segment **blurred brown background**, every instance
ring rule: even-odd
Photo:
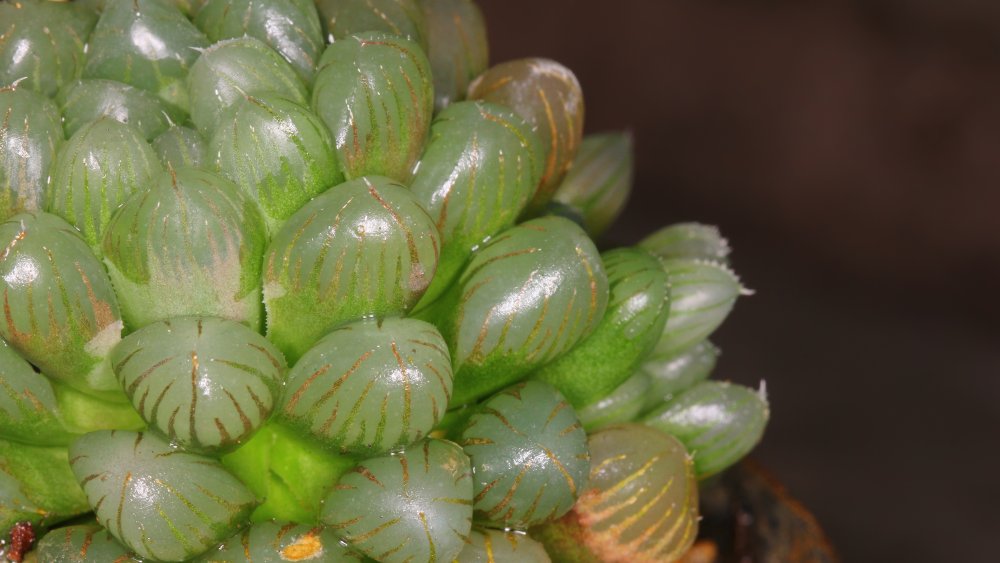
[[[663,224],[689,219],[718,224],[732,242],[734,267],[758,294],[741,300],[715,340],[725,352],[715,377],[751,384],[766,378],[772,401],[772,423],[756,456],[817,514],[845,561],[996,561],[1000,516],[1000,310],[1000,88],[1000,4],[993,0],[659,1],[479,0],[490,27],[493,62],[534,55],[556,59],[576,71],[585,91],[588,131],[631,128],[637,147],[636,193],[606,245],[630,244]]]

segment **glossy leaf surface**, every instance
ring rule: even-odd
[[[70,466],[99,522],[120,542],[141,557],[155,560],[180,561],[201,554],[234,533],[244,524],[257,501],[246,487],[224,469],[218,461],[177,449],[153,434],[122,431],[103,431],[86,434],[70,446]]]
[[[64,140],[59,111],[51,101],[24,87],[0,87],[0,221],[23,211],[40,211],[52,164]]]
[[[51,97],[63,86],[79,76],[84,64],[84,48],[97,21],[97,15],[89,8],[73,3],[52,2],[47,0],[20,0],[16,2],[0,2],[0,86],[7,86],[21,79],[20,86]]]
[[[459,563],[550,563],[550,559],[543,546],[538,542],[522,532],[496,530],[487,528],[473,527],[465,546],[454,562]]]
[[[668,400],[674,395],[687,389],[709,377],[714,369],[720,352],[718,348],[706,340],[678,354],[665,356],[655,356],[647,359],[640,367],[640,371],[649,377],[651,384],[644,411],[660,405],[664,401]]]
[[[108,0],[90,39],[84,77],[116,80],[154,93],[177,110],[187,113],[190,105],[184,80],[202,48],[208,47],[209,41],[187,18],[174,3],[162,0]]]
[[[385,178],[367,177],[345,183],[324,192],[308,203],[287,221],[271,242],[264,259],[264,300],[268,317],[268,335],[293,363],[321,337],[342,322],[369,316],[394,316],[407,312],[424,293],[436,269],[440,245],[436,227],[408,189]]]
[[[3,294],[5,321],[0,324],[0,335],[25,358],[41,369],[46,375],[84,392],[113,400],[124,400],[120,389],[105,361],[110,349],[121,339],[122,323],[116,298],[105,270],[75,229],[63,220],[50,214],[18,214],[0,225],[0,290]]]
[[[300,78],[306,84],[311,83],[314,69],[324,48],[321,26],[315,3],[309,0],[207,0],[198,12],[194,22],[206,35],[211,42],[247,35],[261,40],[277,52],[294,67]]]
[[[96,523],[74,525],[52,530],[44,536],[36,547],[36,551],[39,561],[54,563],[94,563],[103,562],[126,563],[139,563],[140,559],[130,550],[124,546],[109,532]]]
[[[533,376],[547,382],[560,390],[574,407],[580,408],[594,403],[609,394],[630,376],[660,338],[670,310],[670,290],[668,277],[659,260],[643,250],[635,248],[621,248],[602,253],[601,258],[607,273],[610,290],[608,308],[594,332],[565,355],[541,367]]]
[[[454,102],[464,100],[469,82],[488,68],[489,55],[486,25],[481,11],[473,0],[417,0],[427,24],[427,52],[434,78],[435,110],[440,111]]]
[[[426,51],[426,39],[427,31],[422,12],[415,0],[316,0],[316,5],[321,17],[321,21],[329,43],[334,43],[350,36],[367,32],[378,32],[407,39],[418,44]]]
[[[458,555],[471,528],[472,506],[472,482],[469,460],[459,447],[451,442],[427,438],[394,455],[367,459],[340,479],[326,498],[321,520],[338,534],[354,549],[385,563],[409,561],[450,561]]]
[[[74,437],[65,427],[52,385],[43,375],[36,373],[30,364],[19,356],[6,342],[0,339],[0,439],[39,445],[67,445]]]
[[[538,58],[525,58],[495,65],[474,80],[469,86],[468,98],[481,99],[509,107],[531,124],[547,150],[547,154],[542,178],[528,208],[538,211],[550,201],[576,155],[582,138],[584,106],[580,85],[572,71],[555,61]]]
[[[283,403],[278,413],[286,424],[312,436],[332,448],[365,456],[376,455],[420,440],[438,423],[447,407],[452,387],[452,375],[449,355],[442,337],[433,325],[416,319],[389,318],[379,321],[369,319],[343,324],[324,337],[303,356],[289,373]]]
[[[614,390],[598,400],[578,410],[578,415],[584,427],[588,432],[613,424],[632,421],[642,412],[646,403],[651,383],[649,377],[641,371],[637,371]]]
[[[146,189],[161,169],[157,158],[141,133],[133,127],[119,122],[109,117],[103,117],[79,129],[61,149],[55,162],[51,183],[45,197],[45,210],[64,218],[80,230],[92,249],[99,254],[104,229],[113,211],[132,194]]]
[[[207,142],[198,131],[189,127],[174,125],[156,137],[152,142],[152,147],[164,169],[179,169],[183,167],[198,168],[204,167],[208,161]]]
[[[639,242],[639,246],[666,260],[682,258],[716,261],[725,264],[731,250],[727,239],[723,238],[719,230],[716,226],[690,222],[673,224],[662,228],[649,235]]]
[[[699,479],[719,472],[735,463],[750,451],[760,440],[769,417],[769,407],[763,389],[758,392],[743,386],[724,382],[706,381],[698,384],[680,394],[643,418],[644,423],[677,437],[693,456],[696,470]]]
[[[212,550],[195,560],[202,563],[280,563],[299,561],[315,561],[325,563],[346,563],[363,561],[363,556],[350,551],[340,543],[339,537],[327,528],[286,522],[259,522],[223,542],[218,548]]]
[[[592,242],[576,224],[559,217],[544,217],[510,228],[495,237],[474,255],[459,278],[429,314],[437,316],[439,326],[449,345],[455,370],[454,406],[464,404],[502,388],[566,352],[592,332],[604,314],[608,300],[608,280],[597,251]]]
[[[630,133],[621,132],[589,135],[583,138],[578,151],[567,174],[556,190],[553,199],[570,207],[582,216],[586,230],[593,237],[598,237],[611,225],[624,209],[632,188],[634,170],[632,137]]]
[[[500,231],[512,226],[532,195],[542,172],[544,150],[537,137],[523,120],[511,111],[498,105],[480,101],[456,103],[439,114],[432,124],[431,134],[410,187],[420,202],[433,218],[442,235],[443,245],[438,271],[424,299],[425,304],[434,301],[459,274],[475,248]]]
[[[571,512],[561,519],[533,530],[532,535],[544,543],[556,563],[588,563],[605,562],[618,563],[674,561],[680,558],[694,542],[698,526],[698,490],[691,460],[681,443],[668,434],[637,424],[623,424],[606,428],[592,434],[588,440],[592,461],[589,485]]]
[[[286,367],[283,357],[267,340],[239,323],[216,318],[182,317],[151,324],[127,336],[113,351],[111,361],[117,378],[136,409],[151,426],[173,443],[179,444],[187,450],[213,454],[232,449],[249,438],[268,418],[278,399]]]
[[[469,420],[462,434],[461,445],[471,459],[475,489],[474,505],[477,519],[487,520],[497,527],[521,529],[560,517],[572,507],[587,481],[590,465],[586,434],[574,411],[557,391],[548,384],[536,381],[519,383],[489,398]]]
[[[217,316],[241,322],[255,330],[261,330],[261,262],[267,241],[263,221],[255,204],[233,184],[218,175],[195,169],[184,168],[161,173],[150,188],[127,199],[108,223],[103,242],[105,262],[119,298],[124,320],[131,330],[155,321],[183,315]]]
[[[253,37],[247,36],[219,41],[204,51],[192,66],[188,79],[191,102],[191,119],[199,131],[207,138],[211,138],[220,122],[232,105],[250,96],[256,96],[268,92],[279,94],[301,105],[307,104],[307,88],[291,65],[267,44]]]
[[[330,45],[323,54],[318,67],[312,95],[312,107],[331,131],[342,170],[348,179],[369,175],[381,175],[406,183],[424,145],[433,113],[433,88],[430,65],[422,49],[415,43],[399,37],[375,32],[346,37]]]
[[[729,314],[739,296],[753,293],[744,289],[735,273],[723,264],[699,259],[673,259],[662,262],[670,279],[672,298],[669,317],[664,327],[663,332],[655,347],[654,355],[662,357],[680,353],[703,341],[717,329]]]
[[[216,169],[233,181],[262,208],[271,233],[276,232],[283,222],[309,200],[331,186],[342,183],[344,179],[334,152],[332,140],[323,122],[309,110],[288,98],[269,93],[251,96],[235,103],[230,114],[221,120],[211,140],[209,154],[214,155]]]
[[[70,137],[83,126],[102,117],[106,116],[120,122],[132,125],[149,141],[169,128],[170,119],[181,119],[183,115],[175,110],[170,112],[168,106],[152,93],[113,80],[97,79],[83,79],[71,83],[61,89],[57,98],[64,121],[63,125],[66,137]]]

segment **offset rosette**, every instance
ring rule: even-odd
[[[418,441],[436,425],[446,410],[452,387],[452,376],[450,360],[444,340],[433,325],[416,319],[390,318],[379,321],[368,319],[342,325],[323,338],[301,357],[289,373],[283,403],[278,411],[286,424],[314,437],[329,447],[361,455],[376,455]]]
[[[203,136],[196,130],[189,127],[174,125],[156,137],[152,142],[152,147],[164,168],[177,170],[185,167],[200,168],[208,162],[207,153],[207,143]]]
[[[336,186],[314,198],[291,217],[274,237],[266,253],[264,263],[264,298],[268,320],[268,335],[293,363],[321,337],[342,322],[369,316],[398,316],[410,310],[427,288],[436,270],[440,245],[438,232],[433,222],[408,189],[386,178],[366,177]]]
[[[427,53],[431,66],[434,80],[435,110],[440,111],[451,104],[464,99],[469,83],[488,68],[488,46],[486,25],[481,11],[473,0],[417,0],[426,21],[427,29]]]
[[[599,237],[617,218],[623,210],[632,189],[633,177],[633,144],[631,134],[626,132],[589,135],[583,138],[578,151],[567,174],[553,195],[553,201],[567,206],[580,217],[587,232],[594,238]]]
[[[529,210],[540,210],[551,200],[555,191],[570,167],[582,140],[584,106],[581,86],[572,71],[555,61],[539,58],[527,58],[503,63],[492,67],[469,84],[468,98],[481,99],[509,107],[528,122],[548,149],[542,178],[529,205]]]
[[[241,322],[256,330],[261,329],[261,262],[266,243],[265,227],[254,202],[228,180],[209,172],[185,168],[161,173],[152,187],[129,198],[115,213],[107,225],[103,243],[105,262],[121,303],[124,320],[131,330],[155,321],[183,315],[217,316]]]
[[[591,404],[605,397],[630,376],[660,338],[670,310],[670,288],[667,275],[659,260],[644,250],[633,248],[624,248],[604,252],[601,257],[608,276],[610,292],[608,309],[593,333],[565,355],[541,367],[533,376],[556,386],[574,407],[580,408]]]
[[[20,0],[16,2],[0,2],[0,85],[5,86],[23,78],[22,87],[39,92],[51,98],[61,87],[78,77],[82,69],[85,45],[97,21],[97,15],[92,9],[77,3],[64,3],[45,0]]]
[[[217,548],[212,550],[194,561],[206,563],[226,563],[312,561],[334,563],[360,562],[364,560],[364,556],[349,551],[340,541],[339,537],[329,528],[291,523],[268,521],[254,524],[240,533],[228,539]]]
[[[476,517],[505,528],[522,529],[560,517],[572,507],[587,481],[590,464],[586,434],[574,411],[558,392],[548,384],[536,381],[529,381],[517,384],[495,395],[481,405],[469,420],[462,434],[461,444],[472,462],[475,490],[474,505]]]
[[[455,371],[454,405],[464,404],[502,388],[566,352],[591,333],[604,315],[608,300],[608,280],[596,248],[580,227],[562,217],[545,217],[526,222],[502,232],[490,241],[473,256],[458,280],[427,314],[439,317],[438,325],[448,342]]]
[[[423,301],[429,303],[436,299],[454,280],[476,247],[496,233],[513,225],[532,195],[541,175],[545,149],[526,123],[510,110],[498,105],[480,101],[456,103],[441,112],[434,120],[429,140],[410,187],[435,222],[442,235],[443,244],[438,271]]]
[[[225,470],[217,460],[183,451],[152,434],[120,431],[102,431],[86,434],[70,446],[70,466],[99,522],[120,542],[141,558],[170,561],[186,560],[203,553],[234,533],[245,524],[257,500],[242,483]]]
[[[352,35],[371,31],[389,34],[410,40],[420,45],[426,51],[427,31],[425,22],[417,0],[315,0],[328,41],[333,43],[347,38]]]
[[[694,458],[695,468],[699,479],[715,474],[735,463],[749,452],[760,441],[769,418],[769,407],[763,385],[759,392],[740,385],[714,381],[706,381],[697,384],[648,414],[642,419],[643,423],[673,435],[682,442]]]
[[[61,563],[89,563],[96,562],[137,563],[141,561],[133,552],[123,545],[109,532],[97,524],[81,524],[56,529],[51,531],[37,544],[36,551],[39,561]]]
[[[320,21],[314,2],[297,0],[269,0],[265,3],[258,0],[206,0],[193,21],[207,36],[211,41],[249,36],[254,37],[266,43],[292,65],[304,83],[311,83],[314,69],[324,46]]]
[[[216,318],[184,317],[154,323],[129,335],[113,351],[111,362],[120,383],[136,409],[147,423],[172,442],[179,444],[188,450],[214,454],[235,448],[246,440],[266,421],[277,402],[286,367],[283,357],[266,339],[239,323]]]
[[[409,561],[451,561],[459,554],[471,529],[472,505],[472,481],[468,457],[452,442],[434,439],[425,439],[394,455],[368,459],[342,477],[326,498],[321,520],[354,549],[385,563]]]
[[[344,179],[334,152],[332,140],[323,122],[310,111],[287,97],[270,93],[250,96],[234,104],[231,116],[222,119],[211,140],[209,153],[215,156],[215,167],[260,205],[271,233],[276,232],[283,222],[312,198]]]
[[[698,524],[698,491],[691,459],[679,441],[667,434],[638,424],[623,424],[602,429],[590,436],[591,468],[589,484],[572,510],[563,518],[532,530],[532,535],[544,543],[554,561],[570,563],[622,563],[674,561],[680,558],[695,541]]]
[[[63,117],[63,125],[66,137],[70,137],[83,126],[102,117],[106,116],[120,122],[132,125],[146,140],[150,141],[169,128],[171,119],[181,120],[187,115],[172,109],[154,94],[118,81],[101,79],[84,79],[75,81],[61,89],[56,99]]]
[[[368,175],[386,176],[400,182],[407,182],[423,148],[433,113],[433,87],[429,62],[423,50],[414,42],[389,34],[369,32],[343,38],[328,46],[318,64],[312,96],[312,107],[329,129],[333,137],[341,168],[348,180]]]
[[[156,156],[142,134],[133,127],[106,116],[79,129],[60,150],[53,168],[52,179],[45,196],[45,210],[62,217],[79,229],[94,252],[99,254],[104,229],[113,211],[133,193],[147,189],[161,169]]]
[[[51,101],[22,86],[0,88],[0,221],[21,212],[40,211],[52,164],[64,140],[59,111]],[[0,4],[1,11],[11,4]]]
[[[454,563],[550,563],[550,558],[542,545],[522,532],[496,530],[485,528],[473,527],[465,546],[459,555],[455,558]]]
[[[247,97],[273,92],[301,105],[308,104],[308,90],[292,66],[265,43],[253,37],[245,36],[238,38],[219,41],[204,51],[193,65],[188,77],[188,84],[191,103],[191,120],[203,135],[210,138],[231,106]]]
[[[670,280],[671,296],[670,313],[661,335],[654,348],[654,356],[661,357],[678,354],[703,341],[719,327],[731,311],[739,295],[751,295],[752,291],[745,289],[734,272],[721,263],[699,259],[669,259],[662,261]]]
[[[76,229],[54,215],[41,213],[16,215],[0,225],[0,284],[6,321],[0,323],[0,335],[26,359],[48,376],[82,392],[113,401],[121,401],[125,399],[106,362],[107,355],[120,338],[123,327],[116,297],[103,266],[93,254]]]
[[[107,0],[88,45],[87,61],[83,76],[87,78],[103,78],[120,81],[153,93],[178,110],[187,114],[189,103],[184,81],[200,50],[208,46],[209,41],[187,18],[174,2],[159,0]]]

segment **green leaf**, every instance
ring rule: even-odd
[[[662,262],[670,280],[672,301],[668,318],[662,334],[654,349],[654,356],[660,357],[678,354],[705,340],[719,327],[728,315],[739,296],[753,294],[742,286],[737,276],[723,264],[699,259],[673,259]]]
[[[86,78],[103,78],[120,81],[155,94],[176,110],[188,113],[190,104],[184,80],[201,50],[209,45],[209,41],[186,17],[173,2],[161,0],[107,0],[100,18],[89,41],[86,66],[82,75]]]
[[[213,454],[231,450],[247,440],[267,420],[278,401],[286,367],[283,357],[263,336],[236,322],[208,317],[181,317],[151,324],[127,336],[113,351],[111,361],[119,381],[134,406],[151,427],[171,441],[190,451]]]
[[[0,290],[3,294],[5,320],[0,323],[0,335],[25,358],[51,377],[82,392],[113,401],[123,402],[125,398],[106,362],[107,353],[120,339],[122,323],[116,298],[105,270],[75,229],[54,214],[18,214],[0,225]]]
[[[126,563],[137,563],[141,561],[135,554],[116,540],[112,535],[97,523],[69,526],[52,530],[43,537],[36,547],[36,551],[39,561],[55,563],[96,563],[103,562]]]
[[[302,81],[307,84],[312,83],[313,72],[324,46],[321,26],[315,3],[310,0],[270,0],[263,2],[256,0],[206,0],[193,21],[206,35],[210,41],[243,37],[245,35],[261,40],[277,52],[294,67]]]
[[[369,316],[380,317],[402,315],[411,309],[427,288],[435,273],[440,245],[436,227],[408,189],[386,178],[366,177],[336,186],[313,199],[288,220],[271,242],[264,259],[264,301],[267,311],[268,335],[293,363],[318,340],[339,323]]]
[[[607,273],[610,293],[607,311],[592,334],[563,356],[541,367],[533,377],[551,384],[561,391],[573,406],[579,408],[592,404],[609,394],[629,377],[646,357],[661,336],[670,311],[670,289],[667,275],[658,259],[638,248],[621,248],[602,253],[601,258]]]
[[[698,478],[702,479],[719,472],[732,465],[748,453],[760,441],[769,418],[769,408],[763,385],[758,392],[740,385],[723,382],[704,381],[683,392],[643,418],[641,422],[677,437],[686,447],[693,457]]]
[[[24,87],[0,87],[0,220],[4,220],[18,213],[26,211],[40,211],[51,168],[57,152],[64,140],[59,111],[51,101]],[[1,10],[10,4],[0,4]]]
[[[523,120],[508,109],[486,102],[458,102],[437,115],[432,125],[431,134],[410,187],[435,222],[442,235],[443,245],[437,273],[421,304],[432,303],[454,281],[474,250],[491,236],[513,225],[534,191],[541,174],[545,151],[537,137]]]
[[[648,397],[650,386],[650,379],[645,373],[637,371],[614,390],[605,396],[577,411],[584,428],[589,432],[613,424],[632,421],[642,412]]]
[[[529,211],[540,211],[551,200],[556,189],[569,169],[581,142],[583,129],[584,105],[580,84],[572,71],[555,61],[539,58],[525,58],[495,65],[475,79],[469,86],[468,98],[481,99],[509,107],[528,122],[548,149],[542,178],[529,205]]]
[[[221,120],[211,140],[209,154],[215,155],[214,164],[217,170],[233,181],[261,207],[271,233],[276,232],[283,222],[312,198],[334,185],[342,183],[344,178],[334,153],[333,142],[325,125],[309,110],[286,97],[270,93],[255,95],[235,103],[230,114]]]
[[[315,561],[327,563],[339,563],[360,562],[365,559],[362,555],[351,552],[340,541],[336,534],[328,528],[287,522],[268,521],[257,523],[222,543],[218,548],[209,552],[194,561],[205,563],[281,563],[289,561]]]
[[[22,80],[21,86],[51,97],[63,86],[79,76],[84,64],[84,49],[98,16],[89,8],[73,3],[52,2],[47,0],[20,0],[16,2],[0,2],[0,83],[2,87]]]
[[[502,232],[477,251],[457,281],[437,304],[427,311],[427,316],[434,317],[449,346],[455,371],[455,384],[452,405],[458,406],[497,391],[565,353],[593,332],[604,315],[608,300],[608,279],[594,244],[577,225],[561,217],[546,217],[526,222]]]
[[[714,226],[690,222],[692,223],[679,223],[666,226],[649,235],[640,242],[639,246],[666,260],[682,258],[687,259],[700,259],[719,262],[725,264],[731,251],[728,240],[722,237],[718,228]]]
[[[213,173],[187,168],[161,173],[150,188],[127,199],[112,217],[105,230],[103,248],[106,264],[120,301],[125,322],[130,329],[136,329],[155,321],[183,315],[217,316],[243,323],[255,330],[261,330],[261,263],[266,243],[265,226],[254,202],[229,181]]]
[[[38,526],[45,527],[89,511],[87,500],[69,469],[67,448],[23,444],[0,439],[0,531],[6,532],[14,523],[26,521]]]
[[[0,339],[0,438],[8,440],[42,446],[59,445],[65,446],[75,437],[66,428],[51,383],[42,375],[38,373],[5,342]]]
[[[53,170],[51,183],[45,197],[45,210],[64,218],[80,230],[93,251],[99,254],[104,229],[113,211],[133,193],[147,189],[153,178],[161,169],[155,155],[143,136],[137,129],[106,116],[88,124],[77,131],[59,151]]]
[[[522,532],[473,527],[463,549],[455,559],[454,563],[494,563],[498,562],[523,563],[550,563],[550,559],[543,546]]]
[[[379,33],[363,33],[343,38],[330,45],[323,54],[318,67],[312,97],[312,107],[330,130],[342,169],[348,180],[368,175],[382,175],[404,183],[408,181],[425,142],[433,113],[433,90],[430,65],[423,51],[416,43],[395,36]]]
[[[705,340],[678,354],[648,358],[640,367],[640,371],[649,377],[651,385],[643,411],[647,411],[660,405],[674,395],[687,389],[709,377],[714,369],[720,352],[711,342]]]
[[[368,459],[342,477],[326,498],[321,520],[354,549],[385,563],[409,561],[451,561],[462,549],[471,527],[472,507],[472,477],[468,458],[456,444],[443,440],[425,439],[393,455]]]
[[[234,104],[250,96],[257,96],[267,92],[273,92],[301,105],[308,104],[308,90],[292,66],[265,43],[253,37],[246,36],[238,38],[222,40],[205,49],[192,67],[188,77],[188,85],[191,102],[191,120],[204,136],[211,138],[220,122]]]
[[[134,126],[145,139],[149,141],[169,128],[171,119],[181,119],[186,116],[176,110],[172,110],[154,94],[113,80],[97,79],[83,79],[71,83],[61,89],[56,99],[63,115],[65,134],[70,137],[83,126],[104,116]]]
[[[426,52],[428,31],[422,12],[415,0],[316,0],[316,4],[328,42],[332,44],[351,36],[367,32],[378,32],[407,39],[416,43]]]
[[[435,111],[441,111],[452,103],[464,99],[470,82],[487,69],[489,55],[486,25],[481,11],[472,0],[416,0],[426,21],[428,46],[427,51],[434,79]]]
[[[174,125],[156,137],[152,142],[152,147],[164,168],[177,170],[185,167],[196,168],[203,168],[208,162],[208,155],[207,142],[198,131],[189,127]]]
[[[598,237],[610,227],[623,210],[632,189],[634,165],[632,135],[626,132],[589,135],[583,138],[578,151],[567,174],[554,193],[553,201],[561,203],[576,211],[583,219],[586,230],[593,237]]]
[[[452,387],[452,375],[449,355],[442,337],[434,326],[416,319],[389,318],[380,321],[367,319],[344,324],[335,329],[304,354],[289,373],[283,402],[278,412],[285,424],[315,438],[332,449],[364,456],[376,455],[421,440],[439,422],[447,407]]]
[[[529,381],[519,383],[489,398],[469,420],[462,434],[461,445],[471,460],[475,488],[474,507],[477,520],[487,520],[494,526],[510,529],[521,529],[558,518],[568,511],[586,486],[590,465],[586,434],[573,409],[553,387],[543,382]]]
[[[560,520],[533,529],[530,534],[543,543],[555,563],[596,563],[602,561],[674,561],[679,559],[695,541],[698,527],[698,490],[691,459],[680,442],[668,434],[637,424],[622,424],[603,429],[590,435],[591,468],[589,485],[571,511]]]
[[[101,431],[84,435],[70,446],[70,466],[99,522],[120,542],[141,557],[156,560],[184,560],[203,553],[234,533],[245,523],[257,501],[248,489],[213,459],[185,452],[148,433]]]

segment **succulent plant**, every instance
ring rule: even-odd
[[[759,442],[770,411],[763,391],[708,380],[719,351],[706,340],[746,292],[728,265],[729,246],[714,227],[689,223],[668,226],[632,247],[599,251],[595,241],[620,212],[632,186],[632,144],[627,132],[583,136],[583,94],[573,72],[553,60],[534,58],[489,65],[485,21],[472,0],[93,0],[70,3],[24,0],[0,5],[0,523],[1,560],[21,561],[37,534],[36,560],[61,562],[154,561],[670,561],[682,556],[697,534],[698,479],[723,471]]]

